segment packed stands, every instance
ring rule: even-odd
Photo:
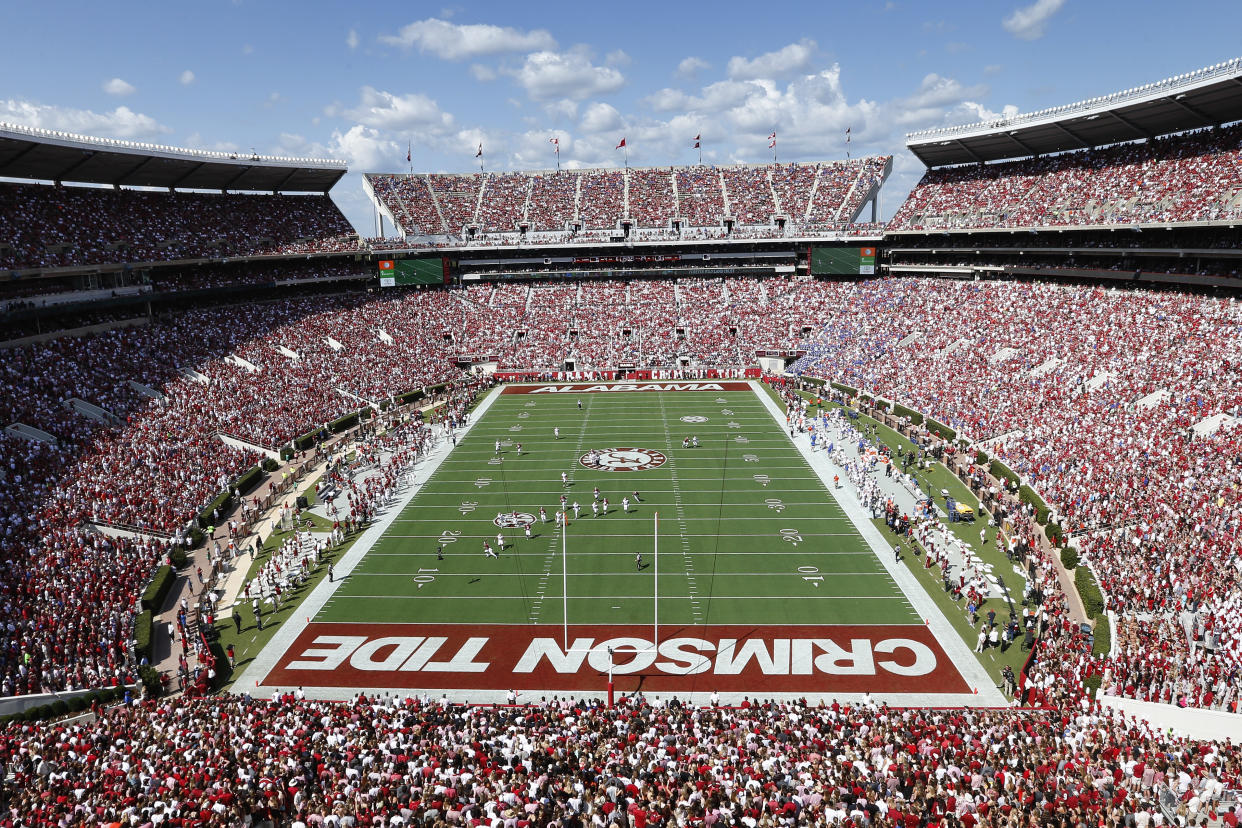
[[[736,166],[738,167],[721,167],[722,180],[729,203],[729,212],[741,225],[758,225],[769,224],[777,211],[770,180],[771,168],[765,167]]]
[[[447,232],[459,234],[466,225],[474,224],[482,183],[482,176],[468,175],[440,175],[427,177],[433,201],[437,205]]]
[[[672,219],[677,216],[677,203],[673,189],[673,173],[671,169],[646,168],[637,168],[629,172],[629,216],[633,218],[640,227],[652,227],[657,228],[669,226]]]
[[[1184,631],[1170,643],[1179,668],[1162,670],[1156,699],[1218,706],[1237,702],[1242,640],[1227,611],[1240,586],[1236,561],[1242,550],[1234,466],[1241,429],[1226,422],[1217,432],[1197,437],[1190,428],[1215,413],[1236,412],[1242,401],[1242,380],[1236,358],[1241,318],[1234,302],[1181,294],[1126,292],[1096,288],[984,282],[975,284],[909,279],[838,286],[823,337],[805,343],[810,352],[799,367],[894,399],[956,428],[961,438],[996,441],[988,448],[1052,503],[1096,573],[1111,610],[1140,620],[1154,614]],[[1191,644],[1195,627],[1213,629],[1197,647]],[[1184,475],[1194,468],[1194,484]]]
[[[1212,415],[1239,411],[1242,314],[1235,303],[1205,296],[1003,282],[967,283],[911,279],[840,283],[767,278],[480,284],[458,291],[434,290],[308,298],[170,314],[144,326],[17,347],[0,364],[0,417],[51,432],[56,446],[0,438],[0,465],[37,487],[7,487],[3,550],[32,596],[67,587],[55,562],[108,553],[129,578],[159,557],[159,542],[103,542],[81,531],[83,522],[112,522],[175,538],[223,484],[259,458],[253,450],[225,448],[217,432],[269,449],[369,402],[459,377],[459,355],[494,355],[502,368],[577,371],[750,365],[756,349],[800,347],[808,353],[796,368],[891,398],[957,429],[960,438],[989,441],[987,448],[1042,494],[1090,564],[1120,625],[1119,650],[1105,663],[1076,648],[1074,636],[1050,640],[1046,658],[1063,657],[1126,696],[1212,707],[1236,706],[1242,657],[1237,560],[1242,550],[1236,464],[1242,431],[1226,417],[1216,432],[1195,436],[1190,429]],[[3,638],[0,665],[9,693],[78,686],[83,676],[114,676],[126,662],[124,629],[134,592],[113,592],[90,623],[107,624],[112,647],[92,652],[91,673],[79,671],[78,655],[54,647],[54,627],[29,617]],[[114,419],[88,419],[65,405],[72,397],[100,407]],[[127,385],[127,379],[152,387],[163,399],[152,399]],[[17,622],[18,603],[0,610],[0,617]],[[187,367],[208,378],[206,387],[180,372]],[[39,669],[23,668],[23,651],[32,654]],[[1160,639],[1159,663],[1149,642]]]
[[[578,217],[584,230],[611,230],[617,227],[620,217],[624,214],[625,176],[622,170],[594,170],[589,172],[580,173],[580,193],[578,201]]]
[[[1187,134],[1016,161],[929,169],[891,221],[889,230],[1021,228],[1230,221],[1242,214],[1242,124]]]
[[[300,253],[356,249],[351,227],[329,196],[252,195],[168,192],[0,183],[0,269],[13,270],[120,262],[137,262],[282,253]]]
[[[530,180],[527,176],[515,173],[497,174],[487,174],[483,197],[479,204],[478,222],[482,227],[506,231],[515,230],[524,218],[525,208],[531,184]]]
[[[633,220],[632,237],[643,240],[689,240],[719,238],[777,238],[805,233],[879,232],[882,228],[871,224],[862,230],[851,223],[887,175],[892,158],[885,156],[843,161],[780,165],[749,165],[575,170],[468,175],[367,175],[367,181],[379,204],[404,228],[407,244],[446,244],[445,234],[472,246],[500,246],[523,243],[517,227],[524,221],[529,233],[557,235],[539,237],[540,243],[607,242],[624,218]],[[477,227],[480,236],[466,238],[461,231],[467,226]],[[787,227],[774,226],[777,214],[788,217]],[[725,217],[733,217],[735,225],[729,233],[724,226]],[[576,220],[578,231],[568,232]]]
[[[631,826],[927,825],[1097,825],[1106,828],[1167,824],[1202,826],[1220,813],[1229,825],[1241,758],[1236,745],[1183,739],[1098,710],[898,710],[867,703],[818,707],[748,698],[740,707],[690,707],[677,702],[647,704],[638,697],[613,710],[591,700],[556,699],[510,707],[461,707],[442,701],[363,694],[345,703],[312,702],[290,692],[265,703],[241,698],[145,701],[108,708],[92,721],[65,725],[10,725],[0,733],[0,757],[14,780],[9,806],[22,825],[113,824],[347,826],[352,825]]]

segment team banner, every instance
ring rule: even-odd
[[[658,646],[649,625],[570,625],[567,649],[559,625],[369,624],[310,623],[263,681],[263,685],[315,687],[378,687],[395,689],[601,691],[610,669],[619,691],[686,692],[711,690],[734,693],[871,693],[968,694],[972,691],[926,625],[856,625],[800,626],[737,625],[661,627]]]

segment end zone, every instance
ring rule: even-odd
[[[918,694],[922,696],[970,694],[972,690],[926,625],[866,625],[799,626],[717,625],[661,628],[658,647],[653,646],[651,626],[570,625],[569,648],[565,649],[560,626],[526,625],[310,623],[263,681],[265,685],[337,688],[374,687],[410,691],[432,687],[453,691],[506,690],[583,693],[603,692],[610,666],[618,693],[636,691],[684,695],[698,691],[765,695]]]

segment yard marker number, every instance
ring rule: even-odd
[[[803,539],[798,530],[790,528],[779,530],[779,535],[783,541],[788,542],[796,546],[803,541]]]
[[[819,587],[820,582],[824,581],[824,576],[815,573],[819,572],[818,568],[813,566],[801,566],[796,569],[802,576],[804,580],[812,583],[814,587]]]

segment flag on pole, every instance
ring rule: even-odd
[[[701,148],[701,133],[695,136],[693,148],[697,149]]]
[[[619,149],[626,148],[626,140],[623,136],[619,143],[614,149]]]
[[[412,142],[407,145],[407,163],[411,163],[412,159]]]
[[[775,148],[777,135],[774,130],[768,137],[770,142],[769,144],[769,148]]]
[[[850,155],[851,129],[851,127],[847,127],[846,132],[847,158],[848,159]]]
[[[553,137],[549,138],[549,142],[554,145],[555,151],[559,153],[559,137]]]
[[[480,143],[477,151],[475,157],[478,158],[482,157],[483,153],[483,148],[482,143]]]

